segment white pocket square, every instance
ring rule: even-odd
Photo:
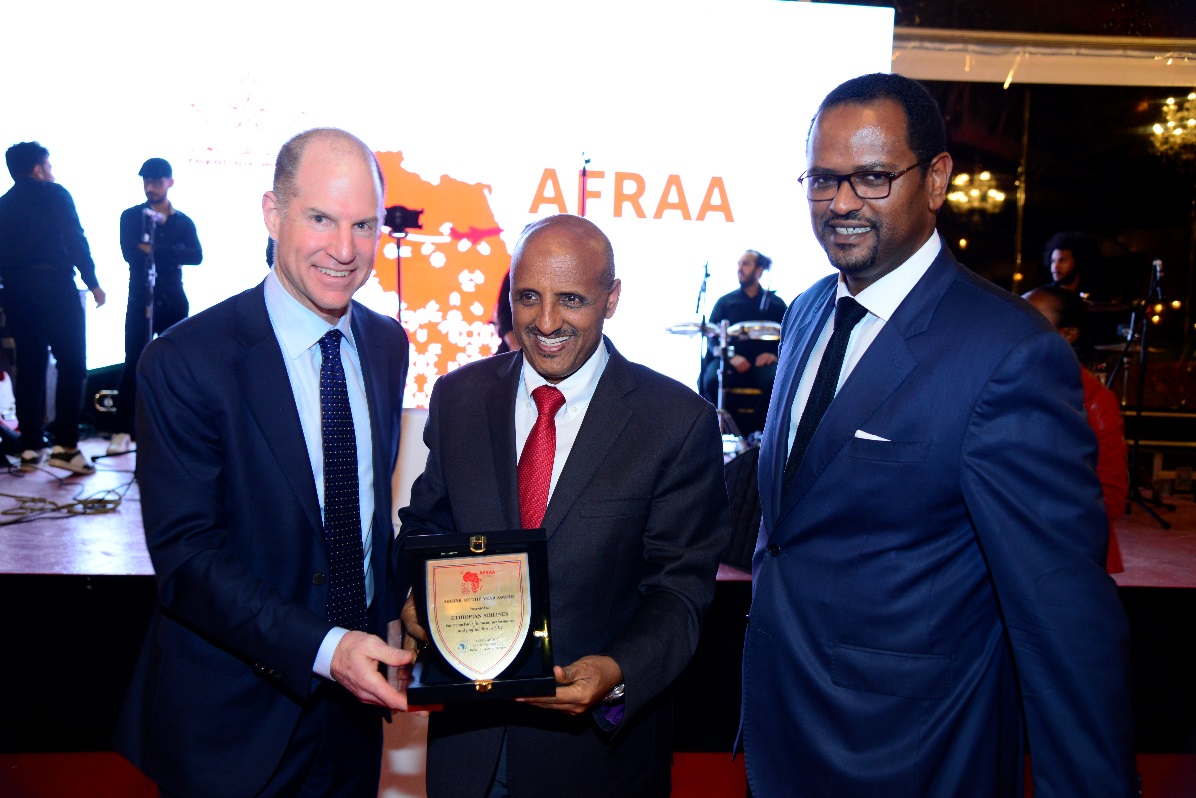
[[[854,438],[877,441],[888,442],[892,442],[888,439],[862,430],[856,430],[854,434]]]

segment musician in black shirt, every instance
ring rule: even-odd
[[[736,423],[744,435],[763,428],[777,362],[777,341],[740,338],[732,341],[735,354],[728,359],[724,380],[724,389],[733,392],[746,388],[760,390],[759,398],[723,403],[729,409],[735,405]],[[771,266],[771,259],[754,250],[746,250],[738,261],[738,278],[740,287],[717,300],[708,321],[716,327],[725,319],[729,325],[752,321],[770,321],[780,324],[787,306],[774,292],[764,290],[760,283],[761,276]],[[699,392],[717,406],[719,361],[715,351],[718,341],[715,337],[703,361]]]

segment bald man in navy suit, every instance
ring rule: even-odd
[[[407,368],[407,337],[397,321],[368,310],[351,298],[370,277],[382,220],[383,178],[370,148],[343,130],[317,129],[292,138],[279,153],[273,189],[263,196],[264,221],[277,244],[274,267],[262,283],[174,326],[148,345],[138,364],[138,476],[147,544],[158,586],[158,602],[116,732],[118,749],[171,796],[328,796],[376,798],[381,764],[383,715],[406,707],[405,698],[379,671],[381,665],[404,666],[412,657],[382,640],[407,588],[391,582],[391,480],[398,450],[403,389]],[[353,435],[324,416],[325,366],[338,356]],[[352,477],[330,480],[325,424],[355,440],[355,454],[334,470]],[[330,536],[329,501],[341,498],[356,510],[340,539]],[[360,593],[337,602],[342,581],[364,580]]]

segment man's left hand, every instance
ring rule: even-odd
[[[554,676],[558,685],[554,696],[523,698],[516,700],[544,708],[563,711],[576,716],[587,711],[600,701],[617,685],[623,681],[622,669],[611,657],[600,655],[585,656],[566,667],[554,666]]]
[[[777,358],[776,354],[765,352],[757,355],[754,364],[757,368],[773,364],[777,362]]]

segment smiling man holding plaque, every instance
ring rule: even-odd
[[[719,431],[713,408],[685,386],[624,358],[602,334],[603,322],[614,314],[621,293],[610,242],[596,226],[583,218],[563,215],[539,220],[525,230],[513,253],[511,293],[515,334],[523,349],[461,367],[436,382],[424,437],[430,453],[425,471],[412,487],[411,505],[400,512],[402,535],[478,536],[499,530],[544,529],[551,614],[549,633],[555,662],[555,694],[543,697],[451,703],[430,718],[427,766],[429,796],[567,795],[572,796],[668,796],[672,708],[667,689],[692,657],[704,613],[713,596],[718,559],[729,533]],[[487,592],[488,573],[469,567],[443,582],[460,598],[512,596],[514,590]],[[485,610],[469,612],[472,632],[462,644],[483,649]],[[411,600],[403,614],[411,637],[428,642]],[[519,600],[501,600],[499,612],[516,610]],[[476,594],[467,574],[479,580]]]

